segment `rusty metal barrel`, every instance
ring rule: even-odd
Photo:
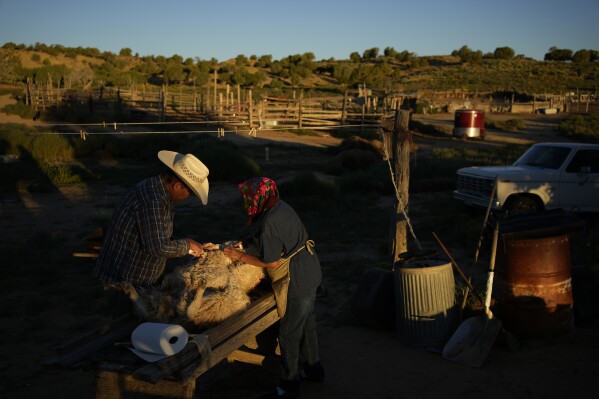
[[[526,336],[537,336],[568,331],[574,326],[570,242],[568,233],[580,227],[580,221],[560,211],[550,211],[544,214],[524,215],[518,219],[500,224],[500,236],[497,251],[494,295],[497,301],[497,312],[507,330]]]

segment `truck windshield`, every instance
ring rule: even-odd
[[[569,148],[553,146],[533,146],[516,161],[515,165],[520,166],[531,166],[549,169],[557,169],[561,166],[571,150]]]

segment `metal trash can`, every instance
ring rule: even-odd
[[[432,346],[443,345],[451,336],[458,326],[458,311],[455,301],[455,281],[451,264],[443,261],[415,261],[395,266],[396,317],[397,331],[400,340],[405,343],[413,345]]]

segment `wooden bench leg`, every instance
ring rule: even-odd
[[[278,343],[278,325],[273,325],[251,338],[240,348],[230,353],[227,357],[229,364],[236,361],[256,365],[269,365],[277,363],[279,360],[281,352]]]
[[[179,399],[194,399],[195,387],[196,385],[194,380],[184,385],[183,383],[169,380],[161,380],[155,384],[150,383],[134,379],[131,374],[125,374],[109,371],[98,371],[96,375],[96,399],[127,399],[131,398],[140,399],[146,397],[154,399],[160,398]]]

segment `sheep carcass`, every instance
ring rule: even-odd
[[[186,265],[177,267],[171,272],[165,275],[159,288],[136,288],[128,284],[124,290],[133,302],[135,312],[143,319],[149,321],[168,323],[175,323],[203,328],[215,325],[246,308],[250,303],[249,293],[266,277],[262,268],[232,260],[225,256],[222,250],[207,251]]]

